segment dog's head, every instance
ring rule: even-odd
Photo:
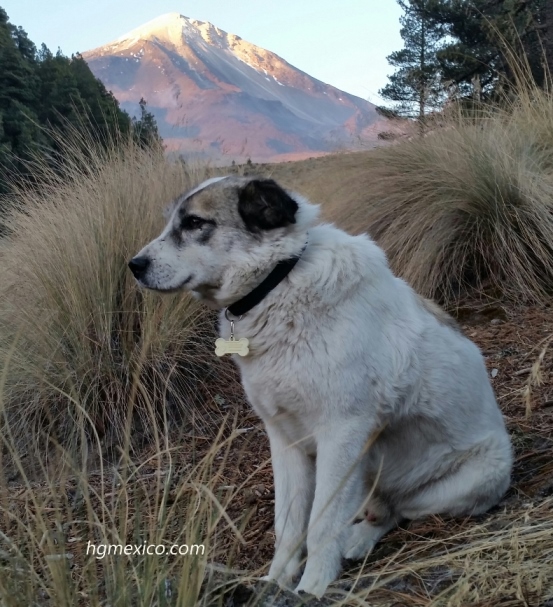
[[[168,223],[161,235],[147,245],[130,261],[129,266],[141,286],[164,292],[188,290],[200,298],[227,305],[224,300],[243,295],[235,289],[249,289],[248,283],[263,273],[273,260],[286,257],[301,249],[306,228],[316,216],[318,208],[305,202],[300,197],[292,196],[271,179],[229,176],[210,179],[176,199]]]

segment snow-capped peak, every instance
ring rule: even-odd
[[[138,27],[116,39],[113,43],[121,43],[133,41],[138,39],[161,38],[168,41],[175,42],[182,39],[182,20],[188,19],[178,13],[166,13]]]
[[[150,40],[155,39],[159,42],[177,47],[182,46],[187,40],[200,38],[211,45],[223,47],[228,47],[229,35],[209,22],[192,19],[178,13],[174,12],[162,15],[138,27],[118,38],[112,43],[106,46],[133,44],[139,40]],[[234,35],[229,38],[236,38]]]

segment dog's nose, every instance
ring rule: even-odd
[[[134,276],[138,279],[142,278],[146,272],[150,264],[150,259],[147,257],[135,257],[130,261],[128,265]]]

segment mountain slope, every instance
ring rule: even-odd
[[[238,158],[250,157],[254,160],[279,160],[320,154],[339,148],[355,148],[375,141],[377,132],[382,130],[382,121],[370,103],[325,84],[292,66],[277,55],[225,32],[210,23],[189,19],[175,12],[160,17],[134,30],[111,43],[82,54],[93,72],[119,100],[123,108],[135,114],[141,96],[147,100],[149,109],[157,118],[160,131],[170,150],[202,150],[214,156],[225,154]]]

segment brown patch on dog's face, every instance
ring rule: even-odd
[[[180,249],[194,244],[207,245],[218,232],[239,227],[239,217],[236,211],[237,197],[236,190],[237,184],[225,179],[186,194],[176,201],[170,220],[170,224],[165,230],[174,244]]]
[[[248,236],[255,236],[254,243],[258,241],[263,232],[286,227],[294,223],[298,206],[288,193],[271,179],[227,178],[186,195],[177,204],[171,220],[171,237],[176,246],[182,247],[193,241],[200,244],[207,244],[218,229],[227,232],[226,242],[230,242],[230,233],[234,231],[240,234],[242,240],[248,240]]]
[[[187,195],[181,203],[178,210],[178,218],[182,221],[186,215],[197,216],[225,226],[236,228],[245,226],[248,231],[252,233],[283,228],[295,223],[295,215],[298,209],[298,204],[291,196],[272,179],[228,178]]]
[[[200,190],[186,197],[182,203],[180,211],[191,214],[196,213],[213,217],[220,215],[222,211],[227,211],[227,216],[230,215],[229,202],[229,198],[237,199],[234,192],[237,188],[237,184],[230,180],[224,180]]]

